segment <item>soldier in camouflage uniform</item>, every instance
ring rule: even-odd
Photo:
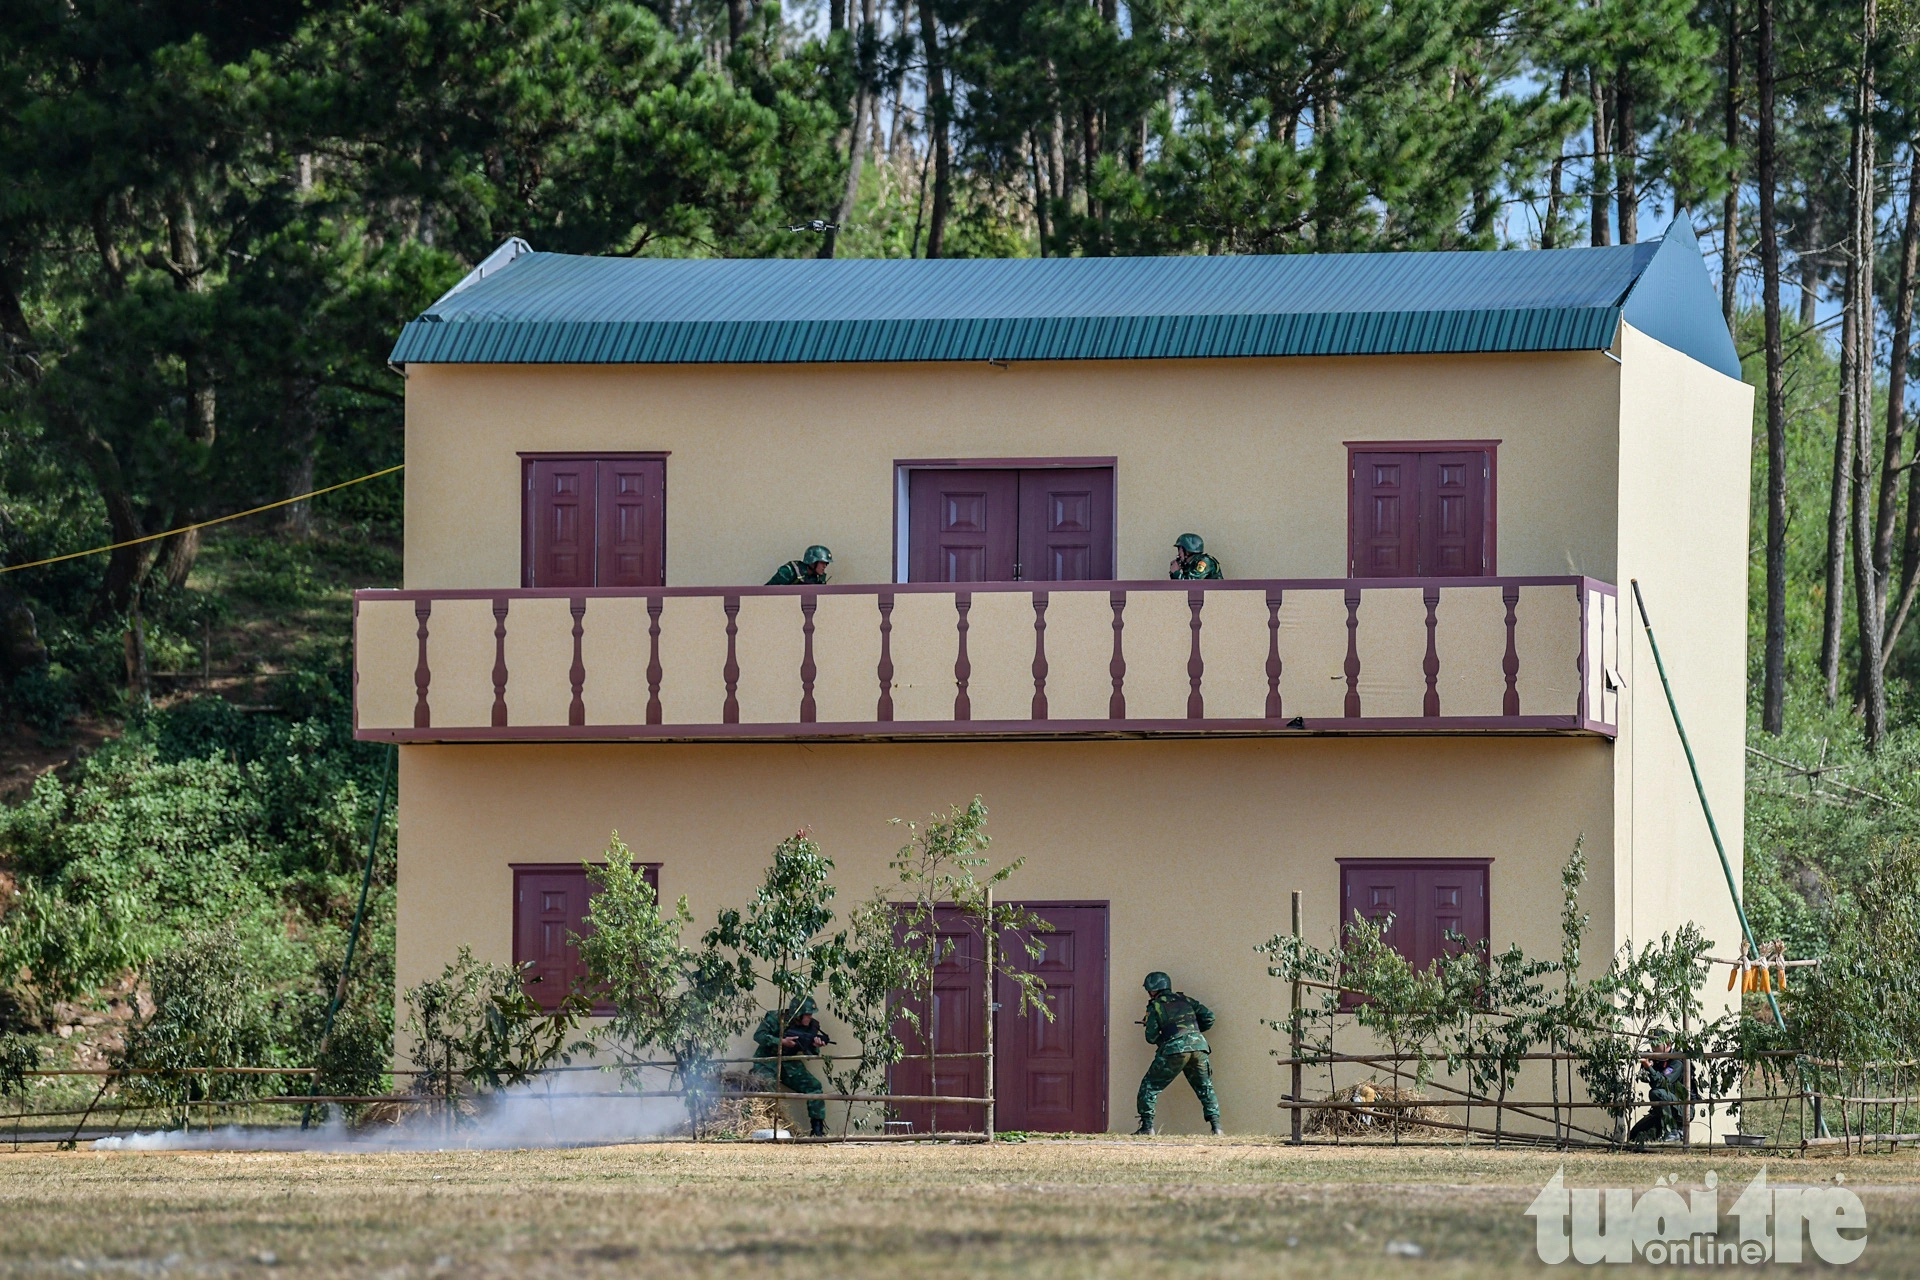
[[[772,1090],[776,1058],[782,1059],[779,1081],[793,1092],[815,1096],[823,1092],[822,1084],[802,1060],[801,1056],[818,1056],[821,1043],[832,1043],[813,1016],[817,1004],[810,996],[791,1001],[785,1014],[771,1011],[764,1015],[754,1034],[756,1061],[751,1072],[768,1090]],[[811,1136],[823,1136],[825,1110],[823,1101],[810,1098],[807,1105]]]
[[[1198,534],[1183,533],[1175,541],[1176,555],[1170,565],[1169,578],[1176,580],[1220,580],[1225,577],[1218,559],[1205,553],[1204,541]]]
[[[786,562],[775,572],[766,585],[821,585],[828,581],[827,570],[832,561],[832,555],[829,549],[822,545],[814,545],[807,548],[802,559]]]
[[[1143,985],[1148,994],[1148,1007],[1142,1023],[1147,1041],[1156,1047],[1156,1056],[1142,1080],[1136,1101],[1141,1124],[1136,1133],[1146,1135],[1154,1134],[1157,1095],[1177,1076],[1183,1073],[1197,1095],[1213,1135],[1222,1134],[1218,1103],[1210,1073],[1210,1046],[1202,1033],[1214,1024],[1213,1011],[1185,994],[1173,991],[1168,974],[1158,971],[1148,974]]]
[[[1684,1108],[1679,1105],[1689,1101],[1687,1087],[1687,1061],[1680,1058],[1658,1059],[1650,1056],[1640,1059],[1639,1078],[1648,1084],[1649,1109],[1647,1115],[1634,1125],[1628,1141],[1638,1143],[1681,1141],[1685,1132]],[[1673,1037],[1665,1028],[1654,1028],[1650,1034],[1654,1053],[1662,1054],[1674,1052]]]

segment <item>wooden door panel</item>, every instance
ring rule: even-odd
[[[523,578],[528,587],[593,587],[596,483],[593,460],[535,459],[527,463],[527,561]]]
[[[1018,544],[1018,473],[1010,470],[913,470],[909,476],[909,580],[917,582],[992,582],[1013,580]]]
[[[665,585],[664,459],[602,459],[598,464],[596,585],[602,587],[642,587]]]
[[[1039,960],[1030,959],[1014,938],[1002,941],[1002,955],[1012,965],[1039,973],[1047,984],[1046,1001],[1055,1018],[1050,1023],[1037,1013],[1019,1014],[1015,984],[1004,978],[998,983],[995,1031],[996,1126],[1002,1129],[1041,1132],[1104,1132],[1108,1124],[1108,913],[1106,905],[1027,904],[1030,910],[1055,926],[1053,932],[1036,935],[1044,948]]]
[[[1429,451],[1410,449],[1397,451],[1357,451],[1351,454],[1350,539],[1353,577],[1446,577],[1481,576],[1492,572],[1488,528],[1491,497],[1491,458],[1482,450]]]
[[[1113,474],[1110,468],[1082,469],[1033,469],[1020,472],[1020,523],[1019,578],[1032,581],[1106,580],[1112,578],[1113,518]]]
[[[1470,946],[1484,943],[1489,936],[1488,867],[1482,863],[1425,862],[1418,860],[1353,861],[1342,865],[1343,927],[1356,913],[1372,921],[1393,915],[1392,925],[1382,934],[1385,941],[1419,971],[1447,953],[1458,949],[1446,939],[1449,930],[1467,939]]]
[[[1447,936],[1450,931],[1467,939],[1470,946],[1487,941],[1487,870],[1483,866],[1421,870],[1415,873],[1416,892],[1421,908],[1414,919],[1415,935],[1411,957],[1418,967],[1459,949]]]
[[[907,1003],[921,1017],[923,1028],[932,1030],[935,1053],[982,1053],[985,1048],[985,1013],[981,980],[984,944],[978,927],[949,908],[937,912],[937,931],[947,953],[934,973],[934,1007],[931,1019],[923,1015],[924,997],[909,996]],[[916,1096],[984,1097],[985,1064],[981,1058],[938,1060],[930,1078],[926,1037],[904,1021],[896,1030],[905,1045],[905,1057],[889,1070],[891,1093]],[[942,1107],[924,1103],[903,1103],[893,1109],[897,1118],[912,1122],[915,1132],[927,1133],[936,1121],[940,1132],[969,1132],[984,1129],[984,1108],[957,1103]]]
[[[1056,925],[1054,933],[1041,935],[1045,951],[1038,962],[1031,961],[1013,938],[1001,941],[1002,959],[1038,970],[1049,985],[1045,999],[1056,1017],[1050,1022],[1036,1014],[1020,1015],[1012,982],[1002,979],[997,985],[995,1088],[997,1128],[1033,1131],[1104,1132],[1107,1122],[1107,907],[1029,904],[1036,914]],[[983,951],[980,931],[948,909],[940,913],[940,933],[953,950],[935,973],[935,1041],[938,1052],[977,1053],[984,1051]],[[906,1056],[890,1070],[892,1092],[906,1095],[927,1094],[926,1042],[907,1025],[901,1026]],[[935,1082],[940,1096],[983,1097],[984,1061],[975,1059],[939,1060]],[[952,1104],[936,1108],[940,1131],[974,1131],[983,1127],[983,1109]],[[930,1106],[911,1102],[894,1108],[899,1118],[913,1122],[917,1132],[928,1132]]]
[[[1485,573],[1485,501],[1489,467],[1486,454],[1476,451],[1420,454],[1421,517],[1419,567],[1420,576],[1479,576]]]
[[[1417,575],[1419,509],[1418,454],[1357,452],[1352,455],[1351,541],[1353,561],[1352,572],[1355,577],[1409,577]]]
[[[591,936],[592,928],[587,919],[593,886],[581,864],[514,867],[513,962],[517,966],[531,963],[532,967],[524,972],[527,997],[544,1009],[555,1009],[570,991],[586,986],[586,969],[571,938]],[[658,891],[658,864],[646,864],[642,869],[649,883]],[[613,1009],[603,1001],[595,1001],[594,1014],[608,1016]]]

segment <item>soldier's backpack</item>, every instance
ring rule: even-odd
[[[1183,992],[1174,992],[1172,998],[1180,1002],[1181,1006],[1175,1016],[1191,1012],[1198,1030],[1202,1033],[1209,1031],[1214,1025],[1215,1019],[1211,1009],[1188,996]]]

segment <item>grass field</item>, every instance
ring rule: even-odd
[[[1079,1139],[968,1147],[653,1145],[567,1150],[372,1154],[82,1153],[0,1155],[0,1276],[167,1275],[430,1276],[871,1277],[954,1275],[1095,1277],[1540,1276],[1525,1206],[1559,1166],[1570,1185],[1650,1187],[1660,1174],[1677,1174],[1682,1192],[1717,1169],[1723,1215],[1762,1161],[1721,1152],[1601,1155],[1425,1148],[1289,1147],[1259,1140]],[[1920,1277],[1920,1159],[1902,1154],[1767,1161],[1773,1183],[1844,1180],[1868,1206],[1868,1246],[1850,1274]],[[1663,1269],[1607,1267],[1609,1275]]]

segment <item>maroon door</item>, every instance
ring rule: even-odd
[[[531,587],[564,588],[663,586],[665,582],[664,457],[569,457],[534,457],[525,460],[526,526],[522,584]]]
[[[1421,531],[1420,576],[1481,576],[1487,572],[1485,553],[1485,509],[1488,460],[1483,452],[1421,453]]]
[[[593,886],[583,865],[577,864],[525,865],[514,866],[513,961],[516,966],[532,964],[525,972],[525,989],[529,998],[544,1009],[555,1009],[569,992],[585,983],[587,973],[571,937],[589,935],[592,931],[586,919]],[[643,867],[648,883],[658,890],[658,864]],[[596,1001],[595,1014],[611,1015],[611,1007]]]
[[[909,582],[978,582],[1095,580],[1113,577],[1113,473],[1111,468],[916,469],[909,473]]]
[[[1107,580],[1113,577],[1113,480],[1110,468],[1091,469],[1034,469],[1020,472],[1020,541],[1016,577],[1031,581]]]
[[[524,577],[526,586],[555,587],[590,587],[594,585],[594,558],[596,469],[592,459],[536,459],[527,463],[527,563]]]
[[[1470,944],[1485,943],[1489,937],[1488,864],[1482,860],[1438,861],[1400,860],[1343,860],[1341,864],[1343,920],[1350,921],[1356,913],[1371,921],[1393,916],[1384,939],[1417,969],[1423,969],[1444,954],[1456,949],[1446,938],[1450,932],[1466,938]]]
[[[1351,456],[1350,539],[1352,572],[1355,577],[1430,577],[1481,576],[1491,572],[1488,530],[1491,472],[1489,455],[1483,451],[1355,451]]]
[[[1353,573],[1356,577],[1417,577],[1419,510],[1418,455],[1406,453],[1355,453],[1352,459],[1352,543]]]
[[[909,477],[909,580],[931,582],[993,582],[1014,580],[1018,543],[1018,472],[998,470],[914,470]]]
[[[984,1009],[982,999],[982,935],[974,922],[947,908],[937,912],[936,927],[946,953],[934,972],[934,1010],[930,1020],[923,1012],[924,996],[912,992],[907,1002],[921,1018],[923,1028],[932,1030],[934,1052],[942,1054],[981,1054],[985,1048]],[[983,1097],[984,1062],[982,1058],[938,1059],[929,1073],[927,1039],[904,1023],[899,1031],[906,1045],[906,1056],[890,1070],[891,1093],[912,1096]],[[978,1131],[984,1128],[984,1109],[977,1105],[908,1103],[895,1108],[897,1118],[912,1122],[915,1132],[947,1132]]]
[[[1050,1023],[1036,1013],[1020,1014],[1010,980],[999,981],[994,1025],[996,1129],[1103,1133],[1107,1126],[1108,1006],[1107,909],[1105,905],[1028,903],[1034,913],[1057,927],[1038,936],[1045,950],[1036,962],[1011,937],[1001,940],[1002,959],[1041,973],[1055,1018]],[[982,949],[979,929],[950,910],[940,912],[940,934],[952,951],[935,972],[935,1027],[938,1053],[983,1053]],[[958,1104],[900,1104],[896,1115],[927,1133],[931,1111],[941,1132],[976,1131],[983,1127],[983,1107]],[[906,1056],[889,1074],[893,1094],[927,1095],[926,1042],[903,1026]],[[937,1061],[937,1096],[982,1097],[983,1060],[978,1057]]]
[[[1015,985],[1003,976],[998,982],[995,1034],[996,1128],[1038,1132],[1105,1132],[1108,1126],[1108,914],[1106,905],[1027,903],[1028,907],[1055,926],[1052,932],[1035,935],[1044,950],[1036,961],[1014,940],[1003,940],[1002,951],[1008,963],[1039,973],[1046,984],[1046,1002],[1054,1017],[1051,1023],[1035,1013],[1019,1015]]]
[[[596,543],[597,587],[640,587],[664,585],[664,459],[602,459],[598,464]]]

